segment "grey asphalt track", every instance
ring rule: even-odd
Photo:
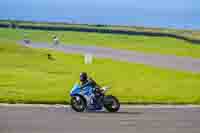
[[[174,69],[180,71],[199,72],[200,72],[200,59],[196,59],[189,57],[179,57],[171,55],[148,54],[147,54],[139,52],[124,50],[120,50],[109,48],[93,46],[89,46],[69,45],[58,45],[56,46],[50,45],[46,43],[31,43],[27,45],[22,42],[21,44],[24,45],[36,48],[49,48],[66,52],[67,53],[72,53],[83,54],[88,53],[92,54],[96,57],[105,58],[110,58],[116,60],[132,62],[141,64],[145,64],[157,67],[167,68]]]
[[[200,133],[200,107],[183,107],[179,108],[173,107],[164,108],[156,107],[157,108],[147,107],[123,107],[119,113],[108,113],[104,112],[94,113],[80,113],[72,112],[69,107],[58,106],[58,107],[48,106],[50,107],[34,106],[0,106],[0,133]]]

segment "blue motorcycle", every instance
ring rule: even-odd
[[[120,104],[117,98],[111,95],[105,95],[105,94],[109,88],[108,87],[104,87],[100,89],[102,91],[97,93],[99,94],[96,94],[96,89],[91,87],[92,86],[87,86],[83,88],[81,88],[79,84],[75,84],[72,89],[70,94],[71,98],[71,107],[74,111],[78,112],[93,111],[100,111],[104,109],[105,109],[109,112],[117,112],[120,108]]]

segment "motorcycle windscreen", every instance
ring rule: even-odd
[[[81,90],[80,89],[80,85],[79,84],[75,84],[72,89],[70,93],[71,96],[73,96],[77,94],[80,94]]]
[[[73,96],[77,94],[80,94],[86,96],[91,96],[93,94],[93,90],[91,86],[87,86],[82,89],[81,91],[80,86],[79,84],[75,84],[71,91],[70,95]]]

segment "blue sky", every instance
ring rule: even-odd
[[[200,20],[200,0],[0,0],[0,19],[14,19],[46,21],[60,21],[73,20],[82,23],[89,23],[122,24],[126,24],[141,25],[146,24],[151,26],[158,25],[165,26],[178,25],[182,26],[187,25],[196,27],[200,27],[198,23]]]
[[[183,13],[186,17],[188,15],[195,16],[200,15],[200,0],[1,0],[0,5],[0,17],[4,14],[9,14],[13,13],[14,16],[15,12],[17,15],[22,14],[24,14],[19,11],[25,10],[31,14],[32,13],[41,12],[41,14],[45,13],[46,14],[53,14],[56,12],[61,14],[68,11],[73,13],[74,15],[79,14],[89,14],[87,15],[93,14],[94,11],[97,16],[98,14],[105,15],[115,12],[118,14],[123,14],[123,12],[127,12],[125,14],[136,11],[136,12],[140,10],[141,11],[146,13],[163,14],[164,16],[167,12],[167,14],[176,15],[183,15]]]
[[[9,12],[7,13],[14,11],[18,12],[20,10],[27,10],[27,12],[36,12],[41,11],[41,14],[43,11],[51,13],[56,12],[61,12],[69,10],[75,12],[73,13],[81,14],[79,13],[91,14],[92,11],[96,11],[97,15],[99,14],[97,13],[103,10],[107,10],[110,12],[118,10],[117,13],[123,12],[124,10],[129,11],[134,11],[134,9],[138,9],[144,12],[149,12],[149,11],[157,13],[167,13],[176,14],[181,14],[185,13],[185,15],[196,15],[200,14],[200,0],[1,0],[0,5],[0,17],[3,12],[1,11]],[[106,14],[105,12],[100,13],[103,14],[107,15]]]
[[[137,8],[154,9],[164,9],[162,10],[171,9],[177,9],[175,10],[182,9],[196,9],[200,8],[200,0],[1,0],[0,5],[0,7],[6,6],[7,7],[12,5],[12,7],[15,6],[16,8],[20,6],[21,6],[22,2],[24,5],[37,6],[52,6],[56,5],[62,7],[67,6],[65,5],[78,6],[76,7],[82,6],[91,7],[89,6],[100,7],[111,7],[109,8],[116,7],[133,7]]]

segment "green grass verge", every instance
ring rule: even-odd
[[[102,85],[108,85],[112,87],[109,93],[111,93],[119,98],[122,103],[141,103],[145,104],[152,103],[178,104],[182,103],[189,104],[189,103],[196,104],[200,104],[200,74],[195,74],[187,72],[180,72],[173,70],[157,68],[144,65],[113,61],[108,59],[95,59],[93,64],[89,65],[84,65],[82,55],[67,55],[63,53],[46,50],[26,48],[15,44],[14,41],[9,41],[0,39],[0,102],[17,103],[47,103],[51,104],[56,103],[65,103],[69,102],[69,92],[74,83],[78,81],[79,73],[82,71],[86,71]],[[47,53],[51,53],[56,60],[52,61],[47,59]]]
[[[120,35],[104,34],[94,33],[72,32],[56,32],[46,31],[34,30],[36,31],[30,30],[22,30],[4,29],[0,28],[0,38],[3,38],[9,40],[13,40],[17,41],[22,40],[24,35],[25,35],[29,38],[34,41],[41,42],[52,42],[52,37],[53,35],[57,35],[60,39],[62,43],[67,44],[93,45],[98,46],[109,47],[119,49],[131,50],[143,52],[148,53],[154,53],[166,55],[186,56],[190,56],[195,58],[199,58],[200,56],[200,45],[193,45],[190,43],[183,41],[171,38],[163,37],[156,37],[138,36]]]

